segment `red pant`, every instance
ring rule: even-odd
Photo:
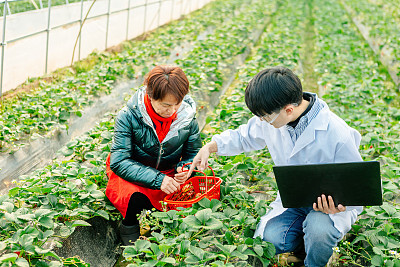
[[[124,218],[125,218],[130,198],[133,193],[139,192],[147,196],[155,208],[161,211],[162,210],[162,206],[160,202],[164,200],[164,198],[167,194],[160,190],[155,190],[138,185],[127,181],[116,175],[110,168],[110,154],[106,161],[106,172],[109,179],[106,190],[106,195],[113,204],[121,213]],[[172,170],[162,171],[166,175],[173,177],[175,170],[171,169]]]

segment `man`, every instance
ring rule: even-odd
[[[273,67],[260,72],[251,80],[246,89],[245,100],[248,107],[255,116],[235,130],[228,130],[218,135],[213,136],[212,141],[204,146],[195,157],[188,176],[196,166],[201,170],[207,167],[207,162],[210,154],[215,152],[219,155],[234,155],[267,147],[275,164],[280,165],[289,165],[362,161],[358,148],[361,138],[360,134],[349,126],[341,119],[330,111],[326,103],[315,94],[303,92],[300,80],[292,71],[283,67]],[[277,254],[294,251],[298,253],[305,250],[305,258],[304,265],[309,266],[325,266],[332,254],[332,250],[349,230],[363,209],[359,206],[347,207],[341,205],[335,206],[332,197],[323,195],[316,200],[312,207],[284,209],[278,192],[277,199],[271,203],[271,210],[263,216],[255,232],[255,236],[260,236],[265,240],[275,245]]]

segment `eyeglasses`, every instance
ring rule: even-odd
[[[281,112],[280,112],[273,118],[271,120],[269,116],[271,115],[265,115],[260,117],[260,120],[263,121],[268,122],[266,123],[272,124],[279,116]]]

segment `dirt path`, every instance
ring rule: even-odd
[[[303,32],[298,34],[302,35],[303,43],[300,51],[301,53],[301,62],[303,73],[304,82],[303,83],[303,90],[322,94],[318,89],[317,79],[317,75],[314,71],[315,45],[314,17],[313,13],[314,1],[312,0],[308,0],[304,2],[304,25]]]

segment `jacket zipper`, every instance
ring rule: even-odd
[[[160,160],[162,155],[164,151],[162,145],[162,143],[160,143],[159,155],[158,156],[156,167],[157,170],[160,162]]]
[[[162,155],[164,151],[162,147],[162,143],[160,141],[160,145],[158,157],[156,165],[156,168],[154,169],[158,169],[161,158]],[[156,139],[158,140],[157,134],[155,128],[153,127],[151,127],[153,130],[155,134]]]

